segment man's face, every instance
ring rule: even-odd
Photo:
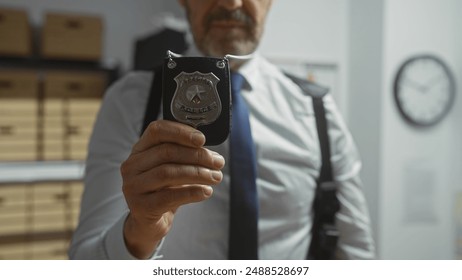
[[[185,7],[196,45],[200,51],[209,56],[221,57],[227,54],[242,55],[252,53],[257,48],[263,32],[266,17],[273,0],[179,0],[181,4]]]

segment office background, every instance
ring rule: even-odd
[[[462,259],[462,149],[458,148],[462,140],[462,130],[459,122],[462,118],[462,102],[459,95],[462,84],[462,36],[459,29],[462,24],[462,2],[457,0],[291,0],[274,2],[260,50],[264,55],[280,64],[300,72],[333,88],[333,93],[357,144],[363,160],[362,176],[371,216],[380,259]],[[101,0],[0,0],[0,7],[25,9],[35,30],[43,26],[45,12],[68,12],[101,16],[103,20],[102,52],[97,66],[101,70],[116,70],[121,75],[134,68],[135,41],[160,30],[166,21],[166,26],[179,30],[183,28],[184,17],[177,1],[167,0],[113,0],[109,1]],[[405,121],[398,111],[393,95],[393,84],[399,68],[405,60],[418,54],[432,54],[444,60],[452,71],[458,85],[455,101],[448,115],[436,125],[426,128],[416,128]]]

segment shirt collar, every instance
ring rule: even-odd
[[[245,82],[243,86],[243,88],[248,90],[250,91],[255,88],[258,78],[258,62],[261,58],[259,54],[260,53],[255,52],[252,58],[248,60],[239,68],[238,72],[245,78]]]
[[[245,79],[244,83],[243,88],[250,91],[254,88],[257,82],[258,76],[257,78],[258,70],[258,62],[262,57],[257,50],[253,55],[251,59],[247,60],[239,69],[238,71]],[[183,54],[186,56],[205,56],[196,48],[195,44],[191,44],[187,51]]]

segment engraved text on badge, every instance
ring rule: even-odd
[[[202,73],[197,71],[193,73],[188,73],[182,72],[173,79],[178,83],[171,104],[171,111],[174,118],[178,121],[196,127],[212,123],[218,119],[221,113],[222,109],[221,101],[216,86],[220,79],[212,73]]]

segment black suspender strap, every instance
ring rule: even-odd
[[[318,132],[318,136],[320,144],[322,160],[322,166],[319,179],[320,182],[331,181],[333,180],[332,169],[330,158],[331,157],[330,148],[327,125],[327,121],[325,115],[325,110],[322,97],[313,97],[313,107],[315,114],[316,123]]]
[[[330,148],[325,110],[323,102],[323,98],[329,90],[319,86],[310,82],[298,78],[286,73],[286,75],[299,86],[308,95],[312,97],[319,140],[320,144],[322,160],[322,165],[319,178],[318,179],[313,208],[314,213],[312,231],[312,237],[309,249],[308,248],[307,259],[334,259],[339,233],[335,224],[335,215],[338,211],[340,207],[339,202],[336,195],[337,191],[337,185],[333,179]],[[143,125],[140,134],[141,135],[151,122],[158,119],[162,100],[162,68],[159,67],[154,70],[154,75],[146,108]]]
[[[153,78],[151,84],[149,96],[145,111],[145,117],[144,115],[143,125],[141,130],[140,135],[144,132],[150,123],[158,119],[162,102],[162,67],[160,66],[155,68],[153,72],[154,77]]]
[[[323,98],[328,91],[328,89],[319,86],[305,80],[300,79],[289,74],[285,74],[290,78],[307,94],[312,97],[317,129],[321,152],[322,164],[319,178],[318,179],[313,207],[314,217],[313,215],[312,238],[307,256],[307,259],[314,259],[323,260],[334,259],[338,241],[339,233],[335,224],[335,218],[336,212],[341,208],[337,196],[337,185],[333,178],[331,160],[330,143],[328,133],[328,124],[326,118],[326,114],[323,102]]]
[[[322,98],[314,97],[313,102],[318,130],[318,134],[320,142],[322,157],[322,166],[317,185],[316,193],[313,205],[314,212],[312,232],[312,239],[307,259],[324,259],[322,260],[334,259],[339,235],[339,232],[335,224],[335,218],[336,212],[341,208],[337,196],[337,185],[333,178],[330,157],[330,149],[329,140],[327,132],[327,124],[325,116],[325,112]]]

